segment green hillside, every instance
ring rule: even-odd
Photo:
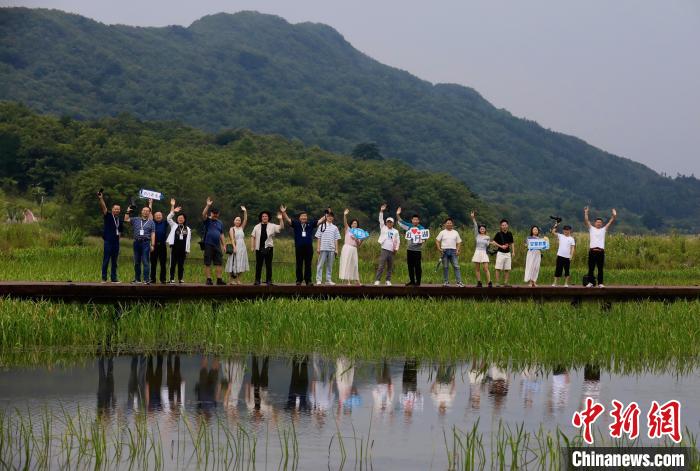
[[[498,205],[503,213],[522,223],[539,222],[551,212],[579,220],[584,204],[607,211],[613,205],[621,211],[621,223],[629,228],[700,230],[700,182],[692,177],[667,178],[638,163],[606,153],[577,138],[557,133],[492,106],[472,89],[456,85],[430,83],[376,61],[353,48],[338,32],[325,25],[306,23],[293,25],[278,17],[250,12],[207,16],[186,27],[147,28],[102,24],[80,16],[55,11],[10,8],[0,9],[0,99],[20,101],[37,110],[82,119],[128,112],[144,120],[175,120],[214,132],[226,128],[247,128],[260,133],[275,133],[337,152],[348,153],[359,143],[376,142],[384,155],[402,160],[416,167],[447,172],[465,182],[483,198]]]
[[[307,148],[302,143],[271,135],[256,135],[244,130],[226,132],[215,135],[169,122],[142,122],[130,116],[84,121],[38,115],[21,105],[0,101],[0,184],[11,192],[31,194],[34,187],[38,184],[65,209],[55,216],[61,227],[79,226],[96,233],[101,226],[95,192],[104,187],[107,201],[126,205],[143,188],[164,192],[167,198],[174,196],[192,218],[198,218],[207,196],[212,196],[227,222],[240,212],[239,205],[246,205],[252,217],[263,209],[275,211],[282,203],[289,205],[290,213],[307,210],[320,215],[325,207],[331,206],[340,218],[344,207],[352,208],[352,217],[359,219],[363,227],[375,231],[378,206],[387,201],[391,213],[401,204],[406,210],[406,216],[418,211],[427,223],[438,225],[448,214],[463,222],[468,222],[470,208],[478,208],[484,219],[493,222],[495,214],[461,182],[451,176],[413,169],[405,163],[393,160],[371,161],[333,154],[316,147]],[[156,203],[156,209],[168,209],[167,202]]]

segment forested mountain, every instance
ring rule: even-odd
[[[400,204],[406,209],[405,218],[418,211],[426,223],[437,227],[448,214],[469,225],[469,209],[478,207],[481,219],[493,223],[496,216],[490,208],[471,193],[464,183],[451,176],[419,170],[397,160],[374,161],[333,154],[316,147],[307,148],[299,141],[290,141],[275,135],[256,135],[246,130],[223,132],[216,135],[170,122],[142,122],[128,115],[85,121],[37,115],[24,106],[0,101],[0,184],[6,187],[26,188],[38,184],[61,203],[65,212],[58,217],[63,226],[79,226],[94,232],[100,228],[95,193],[103,187],[108,202],[126,205],[136,197],[141,187],[165,193],[166,198],[175,197],[192,219],[198,219],[207,196],[212,196],[227,222],[240,212],[239,205],[245,204],[253,216],[263,209],[274,211],[282,204],[288,205],[291,214],[305,209],[319,216],[327,206],[332,206],[342,225],[342,209],[351,208],[351,217],[360,219],[362,227],[377,231],[377,210],[382,202],[388,202],[391,215]],[[156,209],[167,210],[167,202],[156,203]]]
[[[281,18],[252,12],[206,16],[187,27],[147,28],[102,24],[83,17],[58,11],[0,8],[0,99],[20,101],[36,110],[83,119],[128,112],[141,119],[176,120],[214,132],[228,128],[247,128],[260,133],[275,133],[347,155],[357,144],[375,142],[384,156],[400,159],[418,168],[449,172],[520,223],[539,222],[551,212],[580,220],[583,204],[606,210],[615,205],[627,227],[700,229],[700,182],[693,177],[665,178],[641,164],[603,152],[577,138],[546,130],[533,121],[516,118],[504,110],[494,107],[472,89],[448,84],[433,85],[400,70],[383,65],[353,48],[338,32],[325,25],[306,23],[291,25]]]

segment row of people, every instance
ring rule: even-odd
[[[272,222],[270,212],[262,211],[250,235],[250,249],[255,255],[255,285],[261,284],[263,267],[265,271],[265,284],[272,284],[272,267],[275,237],[288,225],[294,233],[296,284],[312,285],[314,240],[317,254],[316,283],[334,284],[332,275],[335,258],[340,253],[339,279],[349,284],[360,284],[358,249],[365,239],[358,237],[359,222],[356,218],[348,221],[349,209],[343,212],[343,236],[335,223],[335,216],[329,208],[317,219],[302,211],[294,220],[287,215],[286,207],[282,205],[277,215],[278,223]],[[167,246],[170,247],[170,283],[184,283],[184,262],[191,249],[192,230],[187,224],[187,218],[173,198],[170,202],[170,211],[164,221],[162,212],[152,212],[152,202],[142,208],[140,217],[132,218],[128,214],[120,219],[121,209],[116,203],[109,211],[101,193],[97,195],[104,218],[102,280],[107,282],[108,268],[111,263],[111,281],[116,282],[120,238],[124,231],[124,222],[132,225],[134,240],[134,282],[140,283],[143,268],[143,283],[155,283],[157,269],[160,264],[160,282],[166,283]],[[246,207],[241,205],[242,216],[236,216],[227,235],[218,210],[209,197],[201,214],[203,222],[203,234],[200,246],[203,251],[206,283],[213,284],[212,265],[217,284],[224,286],[223,271],[229,275],[231,284],[240,284],[242,275],[250,270],[245,238],[248,215]],[[420,286],[422,281],[422,250],[430,234],[422,225],[418,214],[411,215],[410,222],[401,218],[401,208],[396,209],[396,218],[383,216],[387,206],[383,203],[378,213],[380,254],[373,284],[380,285],[383,278],[386,285],[391,285],[395,256],[401,245],[401,235],[396,226],[408,233],[407,262],[409,278],[407,286]],[[477,285],[492,287],[489,252],[495,251],[495,282],[499,285],[502,275],[504,285],[508,286],[516,244],[507,219],[501,219],[498,233],[491,239],[485,225],[477,222],[475,212],[471,212],[475,241],[475,249],[472,259]],[[605,233],[617,216],[615,209],[607,225],[600,217],[590,222],[587,206],[584,210],[584,220],[590,235],[588,286],[603,286]],[[447,218],[434,241],[440,253],[444,286],[449,285],[449,269],[452,265],[457,286],[464,286],[458,259],[463,242],[451,218]],[[575,252],[575,242],[571,226],[564,225],[560,234],[558,221],[550,230],[559,239],[553,287],[564,277],[564,286],[570,283],[570,264]],[[526,243],[527,251],[524,282],[536,287],[542,254],[531,241],[544,238],[538,226],[532,226]],[[343,246],[339,252],[339,242],[342,238]],[[224,253],[229,255],[224,265]],[[597,267],[597,279],[592,275]]]

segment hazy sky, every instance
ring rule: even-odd
[[[406,70],[431,82],[451,82],[471,86],[498,107],[539,122],[544,127],[574,135],[608,151],[644,163],[659,171],[700,175],[700,0],[581,0],[577,2],[556,0],[501,1],[497,0],[457,0],[429,2],[419,0],[205,0],[189,1],[151,0],[0,0],[0,4],[55,8],[77,13],[105,22],[147,26],[186,25],[206,14],[252,10],[280,15],[291,22],[311,21],[325,23],[338,30],[356,47],[379,61]]]

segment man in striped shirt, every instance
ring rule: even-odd
[[[326,284],[331,285],[335,284],[332,280],[332,271],[335,257],[338,253],[338,241],[341,237],[339,229],[333,224],[334,218],[334,214],[330,212],[326,214],[326,220],[318,225],[316,233],[318,258],[316,280],[317,284],[321,285],[324,265],[326,272]]]

